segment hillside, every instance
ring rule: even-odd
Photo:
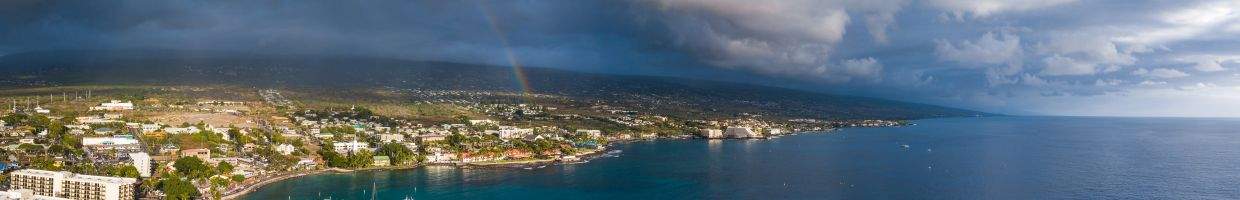
[[[49,51],[5,55],[0,61],[0,86],[10,88],[67,85],[187,85],[209,84],[322,91],[326,89],[345,91],[379,88],[393,88],[425,90],[499,91],[520,92],[521,88],[511,68],[506,67],[453,63],[358,57],[290,55],[257,55],[222,52],[188,51]],[[679,78],[595,74],[540,68],[526,68],[525,73],[532,93],[562,96],[582,101],[596,101],[617,102],[646,110],[668,112],[673,115],[735,115],[743,113],[767,115],[785,118],[849,119],[867,118],[900,119],[979,115],[984,113],[929,105],[870,98],[834,95],[754,85]]]

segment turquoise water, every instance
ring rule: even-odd
[[[402,199],[409,196],[418,199],[1236,199],[1240,198],[1240,125],[1238,119],[1027,117],[923,119],[908,127],[849,129],[827,134],[803,134],[775,139],[739,141],[674,140],[639,142],[617,145],[624,152],[618,157],[596,159],[589,163],[548,167],[539,169],[460,169],[448,167],[427,167],[409,170],[365,172],[308,176],[270,185],[245,197],[251,199],[370,199],[373,185],[378,189],[377,199]]]

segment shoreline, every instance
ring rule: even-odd
[[[694,136],[690,136],[644,139],[637,139],[617,141],[598,150],[576,156],[580,157],[577,161],[567,162],[556,159],[540,159],[528,161],[504,161],[496,163],[437,163],[417,164],[405,166],[371,167],[367,168],[355,169],[328,168],[280,175],[275,178],[263,180],[253,184],[244,186],[244,189],[236,190],[233,193],[221,195],[221,199],[238,199],[247,195],[267,185],[286,180],[306,176],[330,173],[350,173],[366,171],[413,169],[426,166],[448,166],[462,168],[474,167],[485,168],[510,169],[527,169],[536,167],[540,168],[553,165],[588,163],[589,161],[610,155],[613,150],[611,148],[614,144],[641,141],[674,140],[699,139],[708,141],[715,140],[758,140],[775,139],[785,136],[789,136],[810,133],[828,133],[837,131],[838,129],[832,130],[810,131],[795,132],[762,138],[703,138]]]

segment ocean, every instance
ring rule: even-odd
[[[613,149],[623,150],[617,157],[598,158],[587,163],[549,166],[535,169],[428,167],[405,170],[325,174],[302,177],[268,185],[242,198],[251,199],[370,199],[373,194],[378,199],[777,199],[1240,199],[1240,119],[1056,117],[983,117],[916,120],[911,127],[853,128],[825,133],[807,133],[763,140],[659,140],[617,144]]]

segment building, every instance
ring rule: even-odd
[[[387,156],[374,156],[372,157],[373,161],[372,166],[380,167],[389,166],[391,165],[390,158]]]
[[[511,126],[500,126],[498,131],[488,131],[488,133],[496,135],[501,138],[508,139],[520,138],[524,136],[533,134],[533,129],[528,129],[530,128],[523,129]]]
[[[33,110],[37,113],[44,114],[49,114],[51,111],[48,109],[46,109],[41,107],[37,107]]]
[[[33,190],[27,189],[15,189],[7,191],[0,191],[0,200],[24,200],[28,199],[33,200],[70,200],[65,198],[54,197],[38,195],[34,195]]]
[[[199,130],[198,128],[193,126],[188,126],[190,127],[173,127],[165,128],[164,131],[169,134],[191,134],[195,133],[200,132],[200,128]]]
[[[110,177],[74,174],[69,172],[26,169],[12,172],[10,179],[10,188],[15,189],[27,189],[32,195],[65,198],[69,199],[128,200],[135,199],[135,184],[137,180],[133,178]]]
[[[724,136],[723,131],[718,129],[701,129],[701,136],[705,138],[712,139],[716,139],[725,137]]]
[[[481,120],[468,120],[468,123],[471,125],[495,125],[498,123],[494,122],[496,121],[485,119]]]
[[[201,148],[199,149],[187,149],[179,151],[181,152],[180,158],[181,157],[196,157],[203,161],[208,162],[211,160],[211,153],[209,149]]]
[[[576,133],[580,135],[586,135],[592,138],[600,138],[602,135],[602,131],[598,130],[590,130],[578,129],[580,130],[576,130]]]
[[[351,154],[359,151],[364,149],[369,150],[369,146],[367,143],[354,140],[350,142],[337,142],[333,143],[333,150],[338,153],[345,154]]]
[[[755,132],[751,129],[747,127],[729,127],[724,131],[724,135],[734,138],[759,138],[763,136]]]
[[[140,175],[140,177],[149,177],[152,175],[151,168],[151,159],[150,155],[144,152],[138,152],[134,153],[129,153],[128,155],[132,162],[132,165],[136,168]]]
[[[94,150],[108,150],[131,151],[135,151],[140,150],[141,146],[140,141],[130,136],[131,137],[119,136],[115,136],[111,137],[86,137],[82,138],[82,146]]]
[[[438,134],[434,135],[422,135],[418,137],[418,141],[424,144],[428,142],[441,141],[446,139],[446,135],[443,135]]]
[[[295,151],[295,147],[293,145],[287,144],[281,144],[279,145],[278,145],[274,148],[276,152],[278,152],[283,155],[289,155]]]
[[[378,134],[379,140],[383,143],[393,143],[393,142],[397,143],[404,142],[405,140],[405,136],[401,134]]]
[[[112,101],[100,104],[100,106],[91,107],[90,110],[95,111],[112,111],[133,110],[135,105],[131,102],[122,102],[118,100],[112,100]]]
[[[142,124],[139,126],[140,128],[141,133],[151,133],[157,131],[162,128],[162,126],[158,124]]]
[[[771,128],[769,129],[768,130],[768,134],[771,135],[780,135],[784,134],[783,130],[781,129],[775,128]]]

